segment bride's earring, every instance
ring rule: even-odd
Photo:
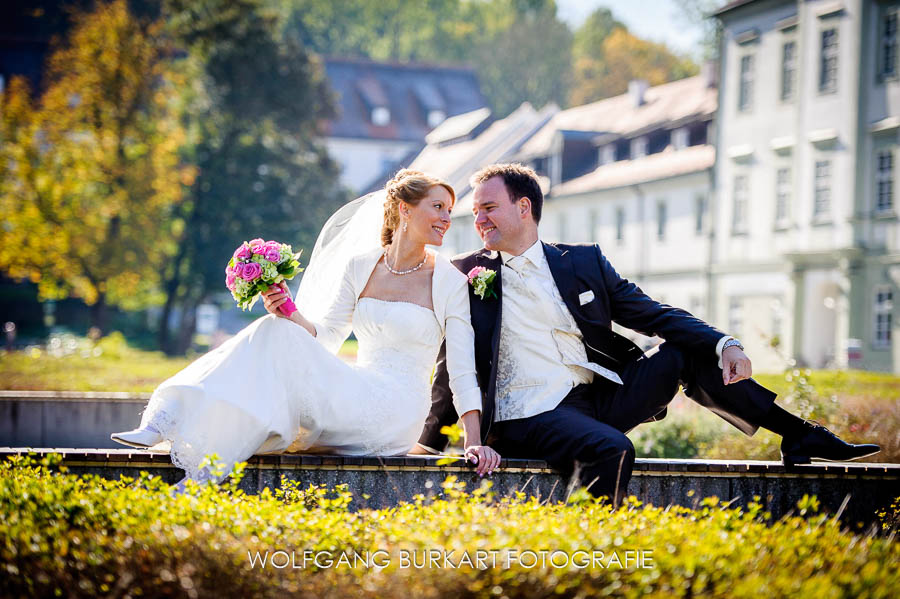
[[[406,232],[408,229],[408,221],[406,220],[404,220],[403,226],[402,228],[403,232]]]

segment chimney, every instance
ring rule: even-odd
[[[701,67],[700,73],[706,86],[709,88],[716,88],[718,84],[718,67],[719,69],[718,61],[714,60],[708,60],[703,63]]]
[[[641,79],[637,79],[629,81],[628,88],[628,95],[630,96],[633,107],[641,107],[645,102],[645,93],[648,87],[648,81]]]

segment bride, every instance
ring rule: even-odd
[[[138,429],[110,435],[114,441],[142,448],[168,445],[173,464],[184,469],[188,478],[200,481],[217,479],[202,463],[207,454],[216,454],[229,472],[233,464],[256,454],[290,451],[347,455],[404,455],[413,450],[430,409],[430,378],[441,344],[446,341],[446,360],[457,414],[462,414],[467,459],[475,463],[478,475],[490,474],[500,461],[498,453],[481,444],[480,423],[481,394],[475,374],[473,330],[469,318],[467,278],[440,255],[427,249],[426,245],[439,246],[450,224],[450,213],[456,198],[450,184],[418,171],[402,170],[381,191],[351,202],[332,216],[321,232],[297,294],[297,311],[287,317],[278,309],[288,298],[286,289],[272,288],[262,296],[269,315],[261,318],[160,385],[151,396]],[[352,329],[359,341],[356,365],[349,365],[335,355]]]

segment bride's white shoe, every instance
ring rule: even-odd
[[[148,448],[156,445],[164,440],[163,436],[155,430],[150,428],[140,428],[129,431],[110,434],[110,438],[114,441],[131,447],[140,448]]]

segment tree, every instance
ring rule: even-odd
[[[565,106],[571,82],[572,34],[567,25],[557,19],[555,2],[529,2],[520,0],[507,2],[495,2],[491,8],[494,14],[487,17],[494,22],[495,31],[481,40],[472,50],[474,59],[485,96],[489,99],[492,109],[499,115],[509,114],[525,100],[538,107],[552,102]]]
[[[572,35],[567,26],[558,19],[554,0],[495,0],[474,2],[462,0],[425,0],[418,2],[393,0],[268,0],[279,14],[285,36],[324,56],[354,56],[380,60],[473,64],[479,76],[485,96],[496,114],[503,117],[527,100],[538,106],[551,101],[565,103],[570,83]]]
[[[175,239],[177,252],[163,267],[165,302],[158,331],[159,346],[169,353],[181,353],[188,347],[194,331],[193,315],[198,304],[224,288],[224,269],[232,250],[242,241],[258,237],[292,243],[296,249],[311,248],[322,223],[347,198],[337,185],[338,170],[318,141],[320,122],[334,115],[331,97],[320,62],[293,40],[279,40],[275,19],[265,14],[258,0],[171,0],[165,5],[172,35],[187,52],[183,67],[193,84],[183,90],[188,126],[196,135],[196,142],[185,150],[198,167],[198,175],[176,215],[181,230]],[[186,317],[174,339],[168,325],[170,315],[177,307]]]
[[[680,13],[681,17],[687,24],[699,27],[702,32],[700,44],[700,59],[707,60],[718,60],[719,42],[721,31],[721,22],[716,18],[711,16],[717,9],[724,5],[724,0],[675,0],[681,9]]]
[[[610,9],[601,7],[595,10],[575,32],[573,42],[573,59],[577,60],[586,57],[601,57],[603,53],[603,44],[614,29],[628,30],[624,24],[615,19]]]
[[[696,74],[699,68],[689,59],[680,57],[672,53],[665,45],[646,41],[636,37],[622,27],[614,27],[604,40],[599,56],[583,55],[576,60],[574,76],[575,80],[571,95],[571,103],[576,105],[590,102],[624,93],[627,89],[629,81],[635,79],[644,79],[651,85],[657,85]]]
[[[172,210],[180,204],[183,186],[192,183],[193,170],[179,162],[178,149],[185,141],[185,130],[180,126],[173,91],[181,82],[170,68],[171,47],[160,34],[161,23],[136,19],[129,13],[125,0],[116,0],[75,16],[70,39],[55,49],[47,63],[45,92],[35,100],[24,78],[13,77],[7,92],[0,122],[0,211],[5,217],[0,233],[0,268],[14,278],[28,278],[38,283],[41,299],[77,296],[92,306],[92,325],[105,330],[109,304],[133,310],[159,300],[159,266],[174,249],[166,240]]]

